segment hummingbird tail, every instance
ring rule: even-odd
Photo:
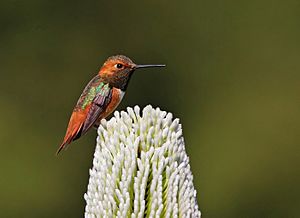
[[[71,143],[72,139],[71,140],[65,141],[61,144],[56,152],[56,155],[57,157],[62,150],[67,148],[67,145]]]
[[[58,149],[56,153],[57,156],[62,150],[67,148],[67,147],[71,142],[76,140],[76,139],[80,138],[82,132],[82,128],[80,127],[79,131],[75,131],[69,135],[67,131],[67,133],[62,143]]]
[[[61,151],[64,147],[66,145],[62,144],[61,144],[59,148],[56,152],[56,156],[58,156]]]
[[[74,141],[80,137],[80,133],[74,136],[72,136],[63,141],[63,142],[58,149],[56,153],[56,155],[60,155],[58,154],[64,149],[66,149],[71,142]]]
[[[85,118],[82,114],[75,112],[75,113],[73,112],[69,122],[67,130],[64,138],[62,143],[59,147],[56,153],[57,156],[63,149],[65,149],[68,144],[77,139],[82,135],[82,130],[84,122],[84,118]]]
[[[62,150],[67,148],[68,144],[70,144],[72,140],[70,141],[65,141],[61,144],[56,152],[56,155],[57,157]]]

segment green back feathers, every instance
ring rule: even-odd
[[[101,94],[99,95],[107,96],[110,90],[109,84],[102,81],[100,77],[97,76],[93,78],[85,88],[77,104],[78,107],[84,110],[87,106],[91,104],[96,95]]]

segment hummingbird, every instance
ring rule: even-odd
[[[100,69],[97,75],[93,77],[84,89],[75,106],[71,115],[66,132],[65,136],[56,153],[57,154],[69,144],[85,134],[93,127],[97,128],[102,120],[111,114],[116,108],[124,97],[129,81],[134,71],[141,68],[160,67],[165,67],[165,64],[154,64],[140,65],[136,64],[129,58],[123,55],[116,55],[108,58]]]

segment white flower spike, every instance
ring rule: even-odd
[[[123,111],[120,113],[116,111],[113,118],[108,121],[103,120],[98,129],[98,135],[96,149],[94,156],[93,167],[90,171],[90,177],[87,192],[84,196],[87,204],[85,210],[85,218],[91,218],[102,217],[106,218],[117,217],[121,218],[130,217],[134,218],[145,217],[187,217],[196,218],[201,217],[196,198],[196,191],[193,184],[193,176],[190,169],[189,159],[186,153],[181,126],[178,119],[172,120],[172,114],[162,111],[158,108],[154,110],[150,105],[144,108],[140,117],[140,107],[136,106],[133,108],[127,108],[127,113]]]

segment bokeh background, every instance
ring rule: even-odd
[[[299,217],[300,197],[300,154],[299,150],[300,136],[300,4],[297,0],[211,1],[205,0],[183,1],[113,1],[1,0],[0,5],[0,120],[0,164],[1,168],[0,187],[0,217],[83,217],[85,202],[83,198],[88,181],[88,170],[91,166],[95,143],[96,132],[92,131],[74,144],[58,158],[54,154],[64,135],[71,111],[85,85],[96,73],[107,57],[114,54],[126,54],[137,63],[167,63],[167,68],[138,71],[133,77],[124,100],[118,109],[122,110],[129,106],[151,104],[171,112],[182,121],[187,150],[190,157],[195,185],[198,191],[198,200],[203,217]]]

